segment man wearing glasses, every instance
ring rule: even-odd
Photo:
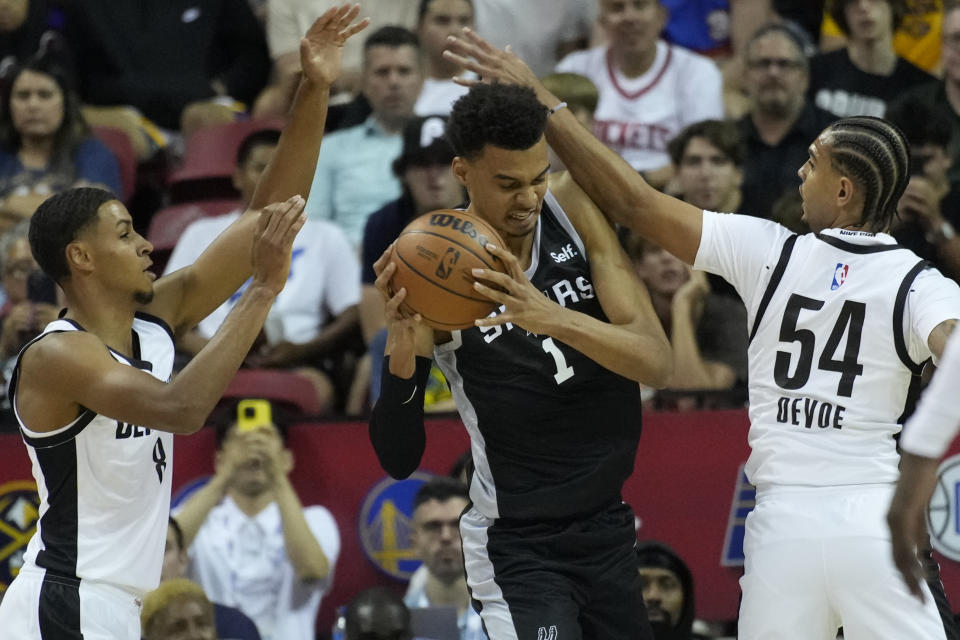
[[[810,103],[805,97],[809,81],[809,69],[801,36],[785,24],[775,23],[760,28],[752,37],[745,50],[746,68],[744,87],[750,102],[749,111],[739,122],[747,148],[742,188],[743,198],[740,210],[760,217],[769,218],[774,204],[785,192],[796,194],[800,183],[796,169],[806,161],[810,141],[835,119],[831,114]]]

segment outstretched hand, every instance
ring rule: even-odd
[[[446,49],[442,55],[464,68],[476,73],[480,79],[458,77],[453,80],[464,86],[470,86],[483,82],[498,82],[530,87],[537,93],[537,97],[548,106],[552,106],[558,101],[541,83],[534,72],[507,46],[505,50],[500,50],[468,28],[464,28],[461,36],[448,36]]]
[[[331,85],[339,77],[344,45],[348,39],[368,26],[370,21],[368,17],[352,25],[361,10],[358,4],[346,4],[330,8],[314,22],[300,43],[300,61],[304,76],[315,83],[326,86]]]

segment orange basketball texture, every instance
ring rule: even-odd
[[[499,247],[505,246],[494,228],[478,217],[457,210],[439,210],[418,217],[403,230],[394,245],[394,261],[397,269],[389,283],[393,292],[406,287],[407,294],[403,305],[406,312],[420,314],[425,322],[436,329],[451,330],[472,327],[475,319],[486,317],[499,305],[478,293],[473,287],[475,280],[470,270],[477,267],[506,273],[504,263],[484,249],[488,241]]]

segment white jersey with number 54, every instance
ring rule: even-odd
[[[895,482],[898,476],[898,456],[893,436],[901,430],[902,417],[924,362],[932,356],[926,343],[931,331],[944,320],[960,317],[960,288],[907,249],[900,248],[890,235],[835,229],[798,236],[772,222],[744,216],[705,212],[702,238],[694,267],[721,275],[735,286],[748,308],[750,394],[750,456],[745,470],[758,489],[774,485],[816,486]]]

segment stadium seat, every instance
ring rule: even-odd
[[[119,128],[104,126],[95,126],[91,128],[93,135],[107,146],[116,158],[118,163],[122,192],[121,197],[124,202],[128,202],[133,194],[136,187],[137,161],[134,150],[125,132]]]
[[[263,398],[275,404],[284,404],[305,416],[317,416],[321,410],[314,386],[306,379],[290,371],[271,369],[241,369],[223,394],[223,399]]]
[[[190,223],[200,218],[225,214],[241,206],[241,201],[236,199],[209,200],[190,202],[168,207],[156,212],[151,219],[148,231],[147,238],[154,247],[154,251],[171,251],[182,233]]]
[[[236,154],[243,139],[252,132],[263,129],[281,129],[284,123],[282,119],[271,118],[239,121],[204,128],[195,132],[187,141],[183,164],[169,175],[168,190],[174,203],[211,198],[228,198],[237,196],[231,181],[236,163]]]

